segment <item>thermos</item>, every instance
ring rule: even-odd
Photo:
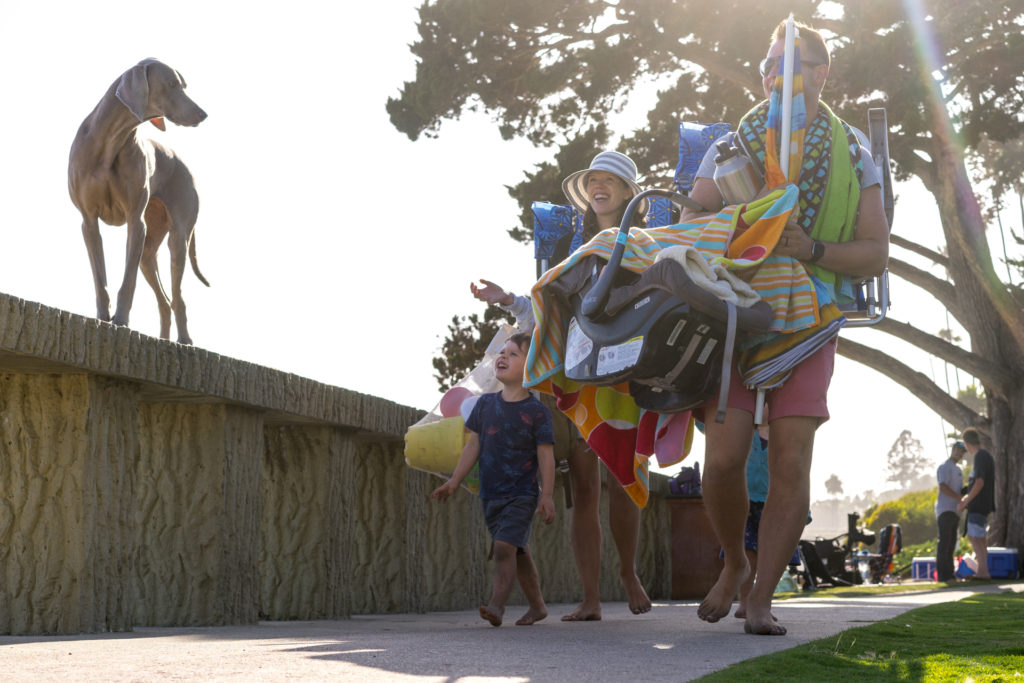
[[[713,178],[723,198],[725,205],[744,204],[754,199],[760,189],[763,185],[763,181],[755,169],[753,163],[735,147],[730,145],[725,141],[720,141],[715,144],[718,154],[715,159],[716,166],[714,171]]]

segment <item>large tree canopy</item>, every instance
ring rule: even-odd
[[[945,269],[949,278],[940,278],[893,253],[890,272],[933,295],[970,335],[970,349],[890,318],[877,327],[978,378],[988,402],[984,415],[896,358],[845,338],[839,352],[893,378],[957,428],[980,426],[998,452],[996,542],[1024,547],[1024,318],[1021,291],[999,280],[985,237],[987,214],[971,179],[984,188],[990,210],[1006,190],[1020,193],[1024,151],[1024,7],[993,0],[786,0],[695,2],[691,0],[524,0],[429,0],[420,9],[420,39],[411,49],[418,59],[416,75],[387,106],[393,124],[411,138],[435,134],[441,122],[472,108],[488,111],[499,121],[502,134],[557,148],[553,159],[531,171],[510,191],[521,203],[525,225],[532,199],[558,196],[562,169],[586,167],[592,154],[612,138],[607,119],[639,88],[655,83],[660,90],[643,129],[633,132],[618,145],[637,162],[647,186],[669,187],[675,160],[664,152],[675,148],[678,120],[735,121],[762,95],[756,65],[767,49],[770,30],[790,12],[825,32],[834,61],[823,98],[851,123],[862,124],[868,106],[885,106],[890,122],[890,153],[897,179],[919,178],[939,207],[946,248],[920,245],[910,239],[912,222],[897,223],[892,243]],[[525,239],[529,232],[512,229],[513,235]]]

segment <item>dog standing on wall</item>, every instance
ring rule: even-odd
[[[118,77],[80,127],[71,148],[69,164],[69,193],[83,218],[82,228],[96,289],[98,319],[127,326],[139,269],[156,294],[160,316],[161,338],[169,338],[172,309],[175,319],[179,343],[191,345],[181,287],[187,253],[196,276],[207,286],[210,285],[198,269],[193,231],[198,212],[198,197],[193,178],[186,165],[167,147],[139,136],[138,127],[148,120],[163,131],[165,117],[177,125],[195,127],[208,115],[184,93],[185,81],[177,71],[155,59],[145,59]],[[110,318],[110,304],[99,220],[111,226],[128,225],[125,269],[114,316]],[[166,235],[171,256],[171,299],[165,294],[157,268],[157,250]]]

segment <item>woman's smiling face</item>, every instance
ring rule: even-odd
[[[616,215],[621,208],[633,195],[632,189],[620,178],[614,174],[603,171],[593,171],[587,174],[585,185],[591,207],[597,216]]]

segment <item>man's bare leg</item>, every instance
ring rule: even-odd
[[[969,536],[968,539],[974,551],[977,562],[977,570],[974,578],[979,579],[991,579],[988,567],[987,538],[983,537],[973,537]]]
[[[573,497],[571,536],[574,557],[584,594],[583,600],[571,613],[562,616],[562,621],[589,621],[601,619],[600,576],[602,538],[599,512],[600,492],[600,474],[597,456],[589,449],[584,440],[578,439],[568,459]]]
[[[747,559],[750,570],[747,578],[740,587],[738,605],[734,615],[736,618],[745,619],[746,615],[746,605],[749,594],[754,582],[755,575],[757,570],[757,553],[751,550],[745,548],[744,552]]]
[[[538,572],[532,558],[532,554],[528,546],[523,554],[516,554],[517,577],[521,588],[529,604],[529,609],[520,619],[516,621],[516,625],[531,625],[546,618],[548,614],[541,590]]]
[[[698,617],[709,622],[716,622],[729,613],[734,598],[750,572],[744,548],[744,531],[749,502],[747,497],[745,467],[753,432],[752,415],[747,411],[729,408],[723,425],[712,421],[705,423],[705,469],[702,484],[704,505],[724,554],[724,566],[716,582],[698,608]]]
[[[501,626],[506,603],[516,578],[517,569],[516,554],[517,548],[513,545],[502,541],[494,540],[494,558],[495,564],[491,597],[488,604],[479,608],[481,618],[486,620],[494,626]]]
[[[609,505],[609,524],[619,557],[620,567],[620,580],[626,591],[630,611],[634,614],[641,614],[651,611],[652,604],[636,572],[636,557],[638,548],[641,516],[641,512],[617,479],[609,473],[608,479]]]
[[[759,526],[757,575],[746,605],[747,614],[744,628],[747,633],[763,635],[785,635],[786,629],[774,620],[771,613],[771,604],[775,589],[792,556],[806,522],[809,505],[809,474],[812,458],[814,435],[820,420],[815,417],[785,417],[771,421],[771,439],[769,443],[769,460],[770,486]]]

